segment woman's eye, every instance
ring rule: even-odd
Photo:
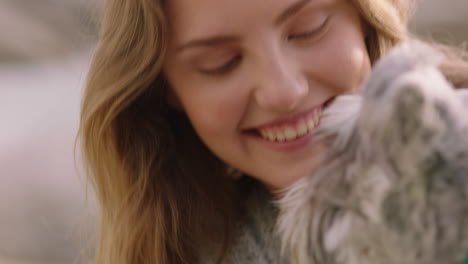
[[[327,17],[322,24],[313,30],[305,32],[293,34],[288,36],[288,40],[302,40],[309,39],[313,38],[317,36],[325,30],[327,26],[330,19],[330,17]]]
[[[229,61],[223,65],[219,67],[212,69],[205,69],[201,70],[203,73],[213,75],[219,75],[227,73],[235,68],[240,61],[241,60],[241,56],[240,55],[233,58]]]

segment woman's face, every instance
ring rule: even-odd
[[[338,94],[354,92],[369,73],[370,63],[364,40],[363,27],[357,12],[349,0],[172,0],[167,2],[167,9],[170,33],[168,51],[164,67],[164,71],[180,108],[186,113],[199,136],[212,151],[229,165],[259,180],[272,189],[283,188],[315,168],[326,150],[324,145],[314,140],[310,132],[319,125],[321,111],[325,103]]]

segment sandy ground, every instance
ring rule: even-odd
[[[0,38],[0,264],[59,264],[82,263],[80,257],[82,250],[94,244],[88,240],[93,233],[96,212],[92,196],[87,204],[79,159],[74,156],[74,142],[78,121],[80,95],[89,60],[89,53],[85,52],[69,55],[71,50],[84,47],[76,42],[76,34],[90,30],[76,15],[86,9],[75,2],[64,0],[46,0],[39,2],[35,0],[5,0],[0,3],[0,32],[13,32],[10,38]],[[437,37],[446,42],[460,43],[468,40],[468,0],[428,0],[419,6],[412,28],[424,35]],[[17,25],[17,30],[11,30],[12,25]],[[20,64],[5,63],[14,60]]]

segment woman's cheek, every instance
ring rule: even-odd
[[[237,128],[246,107],[246,96],[243,94],[241,84],[236,81],[208,81],[204,80],[203,82],[197,82],[193,81],[186,84],[185,86],[192,84],[191,91],[186,93],[180,94],[179,98],[181,99],[185,111],[190,120],[197,131],[204,134],[209,134],[212,136],[218,136],[223,131],[232,131]]]
[[[324,40],[308,50],[304,50],[302,56],[303,64],[309,78],[320,85],[323,85],[340,93],[345,93],[357,89],[370,70],[370,64],[367,51],[360,32],[356,32],[348,36],[332,32],[329,33]],[[348,40],[343,43],[343,38]]]

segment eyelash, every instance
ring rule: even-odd
[[[212,70],[204,70],[201,72],[211,75],[220,75],[228,72],[234,68],[240,61],[241,60],[241,56],[239,55],[237,56],[236,56],[228,62],[222,66]]]
[[[224,65],[218,68],[211,70],[203,70],[202,72],[206,74],[213,75],[221,75],[227,73],[231,70],[239,63],[241,59],[241,55],[238,55]],[[330,17],[327,17],[323,23],[316,29],[312,31],[298,34],[294,34],[290,36],[288,36],[288,40],[303,40],[315,37],[316,36],[324,30],[328,24]]]
[[[324,31],[327,26],[330,19],[330,17],[327,17],[323,23],[316,29],[315,29],[312,31],[296,34],[295,34],[288,36],[288,40],[300,40],[313,38],[319,34]]]

